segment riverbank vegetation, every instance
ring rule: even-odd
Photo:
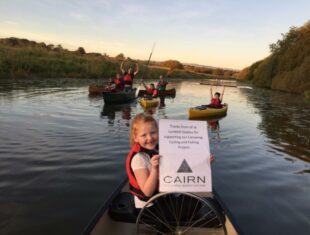
[[[247,81],[252,81],[253,85],[278,90],[297,93],[301,93],[306,95],[310,93],[310,21],[300,27],[291,27],[288,33],[282,35],[283,37],[275,43],[271,44],[270,47],[271,54],[266,58],[251,65],[240,72],[237,77],[238,80]]]
[[[26,39],[12,38],[0,39],[0,78],[108,78],[120,72],[119,68],[122,60],[126,59],[125,55],[121,53],[115,57],[111,57],[106,54],[94,53],[87,53],[83,47],[79,47],[76,51],[70,51],[59,45],[40,43]],[[147,61],[130,59],[126,62],[124,67],[134,67],[135,63],[139,63],[140,71],[139,76],[142,76],[144,70],[148,71],[144,74],[144,78],[157,79],[160,74],[166,75],[173,78],[199,78],[203,79],[214,78],[231,78],[236,71],[225,69],[200,66],[185,65],[175,60],[169,60],[161,62],[151,61],[150,66],[146,69]]]

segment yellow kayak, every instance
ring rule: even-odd
[[[198,107],[190,108],[188,111],[189,120],[190,119],[195,119],[212,117],[217,116],[221,116],[226,115],[228,108],[228,104],[224,103],[222,108],[209,108]]]
[[[159,102],[159,99],[157,98],[148,99],[144,98],[141,98],[140,101],[140,103],[143,108],[147,108],[154,107],[158,106]]]

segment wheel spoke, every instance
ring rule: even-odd
[[[160,212],[161,210],[161,215],[167,223],[168,225],[169,223],[169,221],[166,216],[163,209],[162,209],[160,204],[162,204],[160,202],[156,204],[158,205]],[[171,228],[170,226],[171,232],[173,230],[172,226]]]
[[[196,199],[197,200],[194,210],[190,219],[188,222],[188,225],[190,225],[192,220],[193,220],[197,207],[200,202],[200,201]]]
[[[159,218],[159,217],[154,214],[156,213],[154,213],[149,209],[147,208],[148,211],[151,215],[152,213],[153,218],[151,219],[156,223],[154,224],[159,224],[155,222],[157,221],[155,219],[154,221],[154,216],[156,218],[158,222],[159,222],[163,225],[167,227],[167,228],[171,230],[171,229],[170,225],[165,222]]]
[[[166,202],[169,200],[165,200],[170,196],[168,195],[167,194],[164,200],[165,203],[170,212],[171,215],[173,215],[173,210],[170,205],[172,205],[168,203],[170,202]]]
[[[206,225],[210,222],[214,220],[215,218],[216,220],[216,216],[213,217],[207,221],[202,224],[202,227]],[[222,226],[222,223],[218,224]],[[221,222],[221,221],[220,220],[220,222]]]
[[[174,203],[176,211],[175,216],[176,214],[176,221],[175,222],[177,223],[177,227],[179,227],[179,218],[178,220],[179,216],[178,217],[179,213],[178,200],[178,197],[175,197]]]
[[[151,231],[154,231],[160,234],[166,234],[164,232],[160,231],[157,229],[156,230],[156,226],[153,226],[142,221],[142,222],[146,227],[151,229]]]
[[[181,217],[183,209],[184,193],[183,195],[182,193],[182,197],[181,204],[179,212],[178,221],[181,222]]]
[[[169,195],[170,203],[172,207],[173,211],[172,215],[174,216],[176,222],[177,222],[177,218],[175,209],[173,201],[171,199],[171,195]]]
[[[188,206],[189,210],[187,212],[186,218],[186,222],[185,226],[187,226],[188,222],[188,219],[190,215],[189,212],[190,214],[190,210],[192,202],[192,197],[188,197],[190,198],[189,207]]]
[[[190,234],[195,233],[195,228],[203,228],[215,226],[223,232],[223,234],[227,234],[226,226],[223,222],[221,214],[213,204],[207,200],[200,197],[194,194],[188,193],[161,193],[156,195],[150,200],[147,203],[140,212],[137,219],[137,233],[140,234],[143,232],[143,228],[153,233],[162,234]]]
[[[184,229],[184,233],[192,228],[197,224],[205,219],[205,216],[207,216],[214,211],[209,211],[208,213],[201,218],[192,223],[190,226],[189,225],[185,231]],[[206,222],[205,222],[201,225],[199,226],[202,227],[212,221],[217,217],[215,216],[213,217]]]

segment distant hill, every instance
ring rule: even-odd
[[[214,66],[204,65],[193,63],[183,63],[184,66],[193,66],[203,68],[214,69],[218,69],[229,70],[234,72],[238,72],[241,70],[229,68],[219,67]]]
[[[237,79],[242,80],[252,81],[254,85],[283,91],[298,93],[309,94],[310,90],[310,21],[309,21],[301,27],[291,27],[288,33],[284,34],[282,39],[270,45],[271,55],[264,59],[259,61],[244,69],[238,74]]]

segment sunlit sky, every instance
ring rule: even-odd
[[[139,59],[148,59],[153,43],[156,42],[156,47],[152,59],[159,61],[175,59],[183,63],[193,63],[218,67],[241,69],[269,55],[269,45],[281,38],[281,33],[286,33],[291,26],[301,26],[310,19],[310,0],[263,0],[259,1],[243,0],[156,0],[152,1],[140,0],[29,0],[0,0],[0,37],[18,37],[47,43],[60,44],[65,48],[74,50],[81,46],[88,52],[108,53],[111,57],[123,52],[128,57]]]

